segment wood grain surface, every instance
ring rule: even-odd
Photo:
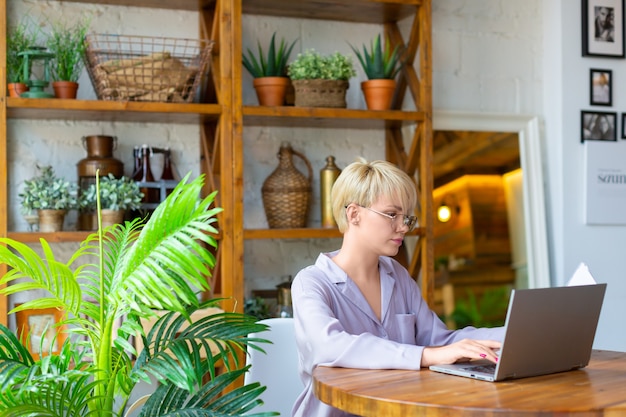
[[[335,407],[365,417],[381,416],[394,417],[426,416],[431,417],[546,416],[626,416],[626,352],[594,351],[589,365],[585,369],[550,375],[493,383],[442,374],[424,369],[420,371],[392,370],[376,370],[318,367],[313,373],[315,394],[322,401]]]

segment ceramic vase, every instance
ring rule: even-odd
[[[29,87],[24,83],[8,83],[8,87],[9,97],[20,97],[21,93],[25,92],[29,90]]]
[[[285,103],[286,92],[290,82],[289,78],[285,77],[262,77],[253,79],[253,85],[255,89],[260,106],[283,106]]]
[[[77,96],[77,92],[79,85],[77,82],[65,81],[53,81],[52,85],[56,98],[65,99],[76,99]]]
[[[396,85],[396,81],[391,79],[378,79],[361,82],[361,86],[367,106],[368,110],[389,110],[391,107],[393,97]]]

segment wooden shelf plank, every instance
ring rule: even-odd
[[[330,238],[341,238],[342,235],[337,228],[296,228],[294,229],[248,229],[244,230],[244,239],[307,239]],[[415,229],[407,235],[415,235],[419,236],[423,235],[423,231],[420,227]]]
[[[76,3],[109,5],[116,6],[127,6],[153,8],[169,9],[178,10],[197,11],[210,5],[216,2],[213,0],[134,0],[131,2],[127,0],[67,0],[65,1]]]
[[[415,111],[399,111],[395,110],[385,111],[328,108],[294,107],[287,106],[281,107],[255,106],[243,106],[244,126],[271,126],[329,128],[376,129],[381,129],[413,124],[423,121],[425,116],[423,112]]]
[[[396,22],[410,16],[414,15],[416,7],[422,4],[422,0],[280,0],[242,0],[243,13],[294,18],[301,18],[368,23],[383,23]],[[214,7],[216,0],[135,0],[131,3],[127,0],[66,0],[76,3],[155,8],[194,11]]]
[[[94,121],[103,121],[161,123],[197,124],[210,120],[217,120],[221,112],[221,106],[217,104],[138,102],[88,100],[31,99],[21,98],[7,98],[7,118],[12,119]]]
[[[86,231],[63,231],[59,232],[46,233],[34,232],[8,232],[8,237],[23,243],[39,243],[41,237],[50,243],[77,242],[83,242],[88,236],[88,235],[96,232]]]
[[[423,2],[419,0],[296,0],[242,0],[244,13],[295,18],[301,18],[318,19],[349,22],[378,23],[389,23],[398,21],[415,14],[416,8]]]

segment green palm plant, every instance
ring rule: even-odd
[[[350,45],[357,57],[365,73],[369,80],[378,79],[394,79],[401,68],[401,50],[399,45],[392,49],[389,40],[387,39],[383,50],[380,33],[370,44],[369,52],[366,45],[363,46],[362,54],[357,47]]]
[[[266,57],[259,41],[258,43],[258,60],[253,53],[248,47],[247,51],[248,55],[243,54],[242,61],[243,65],[254,78],[267,77],[286,77],[287,71],[287,64],[293,48],[297,40],[293,41],[289,46],[282,38],[278,48],[276,48],[275,38],[276,34],[274,31],[269,46]]]
[[[0,296],[33,290],[45,290],[49,295],[26,302],[11,310],[55,308],[65,312],[60,325],[66,326],[69,335],[59,352],[41,352],[40,359],[35,360],[21,338],[0,324],[0,416],[5,417],[71,417],[118,417],[123,415],[134,387],[139,382],[155,378],[160,384],[142,408],[140,416],[235,416],[249,413],[261,401],[258,397],[265,388],[258,383],[240,386],[234,383],[248,370],[241,363],[240,354],[246,348],[261,349],[258,344],[265,340],[247,338],[249,333],[267,329],[245,314],[225,312],[214,314],[190,324],[188,319],[194,311],[219,304],[219,298],[200,303],[196,293],[208,289],[207,279],[216,261],[210,249],[216,246],[214,222],[221,209],[213,206],[216,191],[203,199],[198,199],[203,183],[202,176],[190,182],[188,174],[145,223],[140,219],[102,229],[88,237],[66,263],[57,260],[47,242],[41,238],[42,256],[21,242],[6,238],[0,239],[0,262],[10,269],[0,280]],[[147,333],[140,324],[140,319],[154,317],[156,309],[167,311]],[[137,353],[131,342],[134,336],[141,337],[145,348]],[[222,363],[225,371],[217,375],[216,363]],[[86,255],[93,263],[80,263]],[[121,326],[115,331],[115,324],[123,318]]]

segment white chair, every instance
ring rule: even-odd
[[[245,385],[256,381],[268,388],[260,396],[264,403],[262,406],[254,408],[251,412],[274,411],[280,412],[281,416],[291,416],[291,410],[296,399],[303,389],[303,385],[298,374],[298,358],[295,338],[293,318],[272,318],[259,321],[270,326],[268,331],[252,334],[248,336],[269,340],[273,343],[264,343],[258,344],[266,353],[261,352],[254,349],[248,349],[246,364],[250,364],[251,368],[244,378]]]

